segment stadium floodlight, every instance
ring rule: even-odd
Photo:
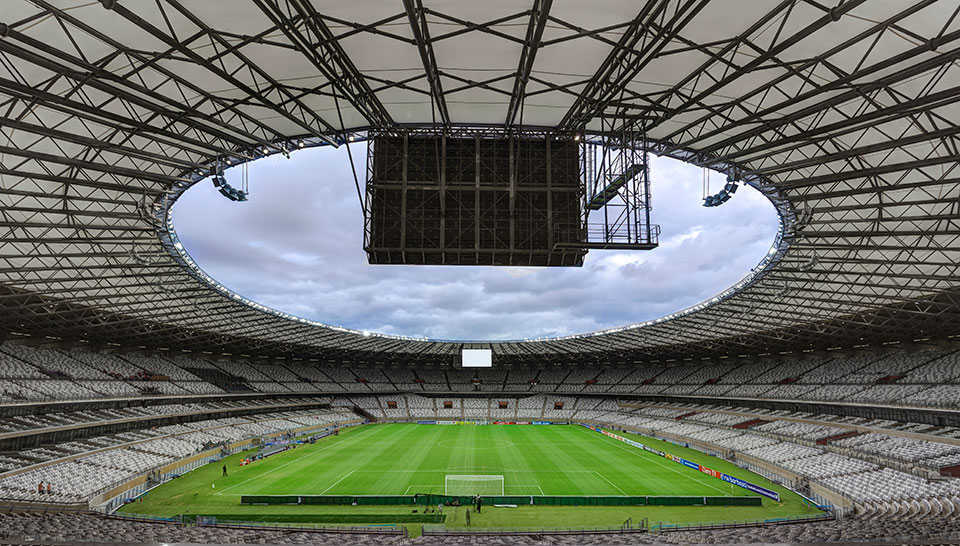
[[[245,191],[236,189],[229,184],[223,176],[223,175],[219,173],[212,178],[212,182],[217,191],[232,201],[238,201],[240,202],[247,201],[249,195]]]
[[[449,496],[504,495],[504,475],[455,475],[445,474],[444,494]]]
[[[729,174],[727,177],[727,182],[723,188],[716,194],[704,197],[703,207],[714,207],[722,205],[731,199],[738,189],[737,178],[734,174]]]

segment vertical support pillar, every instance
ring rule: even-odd
[[[480,246],[480,193],[480,176],[481,172],[480,147],[480,136],[474,136],[475,146],[474,152],[475,168],[475,183],[474,206],[474,222],[475,234],[474,238],[475,250],[475,259],[477,264],[479,264]]]
[[[516,244],[516,231],[515,218],[516,196],[516,177],[517,179],[516,166],[515,147],[516,139],[512,137],[508,137],[509,157],[509,248],[510,246],[509,256],[510,264],[514,266],[514,255]]]
[[[553,215],[553,200],[551,146],[552,135],[548,133],[545,138],[545,144],[546,158],[545,163],[546,173],[545,173],[547,192],[547,233],[548,259],[548,266],[554,249],[555,239],[555,233]]]
[[[403,262],[407,262],[406,255],[406,250],[407,246],[406,242],[407,206],[408,161],[409,152],[408,141],[408,135],[404,133],[403,140],[402,171],[401,186],[401,223],[400,227],[401,231],[400,237],[401,253]]]
[[[642,144],[643,180],[643,208],[644,216],[643,218],[646,240],[641,242],[653,243],[651,220],[651,190],[649,161],[648,146],[645,129],[641,134]]]
[[[364,204],[364,248],[367,252],[369,261],[370,253],[370,249],[374,243],[372,237],[373,224],[372,219],[373,215],[372,204],[374,201],[375,184],[374,161],[374,146],[375,138],[369,138],[367,142],[366,167],[365,195]]]
[[[441,136],[441,150],[439,179],[440,187],[439,195],[440,201],[440,232],[439,236],[441,257],[441,263],[446,265],[446,242],[445,238],[446,230],[446,173],[447,167],[446,163],[447,155],[446,149],[447,141],[447,135],[445,130]]]

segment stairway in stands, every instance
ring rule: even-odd
[[[368,421],[373,422],[377,422],[377,417],[373,415],[373,414],[358,406],[353,406],[349,409],[355,414],[363,418]]]
[[[252,387],[248,385],[247,379],[218,370],[207,368],[183,367],[183,369],[200,378],[230,393],[247,392],[257,392]]]

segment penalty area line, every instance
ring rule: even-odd
[[[354,473],[354,470],[353,470],[343,476],[332,484],[326,489],[321,492],[320,495],[322,495],[331,489],[345,479]]]
[[[596,471],[593,471],[596,475],[600,477],[619,491],[622,495],[627,496],[627,493],[622,489],[614,483],[600,473]]]
[[[409,495],[411,488],[421,488],[430,490],[429,494],[433,494],[431,490],[438,489],[442,489],[442,486],[434,485],[411,484],[407,486],[402,494],[405,495]]]
[[[612,442],[611,445],[639,457],[654,463],[668,470],[673,474],[677,475],[684,478],[693,478],[689,473],[679,472],[679,465],[674,465],[657,460],[658,456],[651,454],[650,458],[646,458],[647,452],[641,449],[631,448],[612,438],[606,438]],[[707,486],[726,495],[726,491],[706,481],[696,480],[692,480],[696,483]]]

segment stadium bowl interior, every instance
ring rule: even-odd
[[[960,0],[685,0],[328,2],[323,0],[156,1],[4,0],[0,28],[0,541],[389,543],[411,537],[426,544],[470,539],[473,543],[835,542],[896,537],[900,542],[960,539],[960,429],[958,91]],[[731,184],[749,184],[771,199],[781,218],[780,232],[770,253],[746,278],[713,299],[655,320],[573,337],[508,341],[418,339],[338,328],[278,312],[231,292],[197,267],[176,236],[169,211],[185,190],[244,163],[305,147],[367,141],[364,240],[370,263],[577,266],[588,249],[620,244],[650,250],[656,246],[644,160],[653,153],[726,173]],[[583,214],[619,203],[643,230],[602,240]],[[523,232],[522,221],[482,226],[481,194],[509,195],[509,219],[547,217],[543,231]],[[475,197],[470,237],[444,232],[449,193]],[[463,350],[490,351],[492,368],[462,368]],[[508,247],[485,248],[486,230],[501,230]],[[220,185],[225,198],[243,201],[240,189]]]

